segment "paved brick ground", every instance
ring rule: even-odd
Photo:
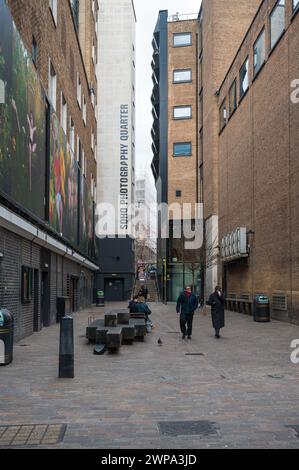
[[[172,448],[299,448],[299,427],[299,365],[293,365],[290,361],[290,342],[299,337],[299,327],[283,323],[257,324],[249,317],[233,313],[227,313],[227,327],[221,340],[214,339],[209,316],[198,315],[195,320],[193,341],[183,341],[178,331],[178,319],[173,305],[152,304],[154,329],[144,342],[122,347],[119,355],[93,356],[93,347],[85,342],[85,332],[88,316],[94,313],[98,319],[103,316],[104,309],[90,309],[75,315],[76,367],[76,376],[74,380],[57,379],[59,327],[55,325],[16,344],[13,365],[0,368],[0,426],[41,425],[67,424],[63,442],[50,446],[60,448],[159,448],[163,449]],[[214,434],[205,436],[176,436],[162,435],[158,423],[168,421],[198,421],[211,421],[217,430]],[[158,346],[157,341],[160,336],[163,342],[163,346]],[[104,311],[117,306],[111,303]],[[186,355],[198,353],[203,356]]]

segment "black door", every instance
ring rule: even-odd
[[[34,303],[33,322],[33,331],[38,333],[39,329],[39,272],[36,268],[34,271]]]
[[[50,326],[50,292],[49,277],[49,273],[44,271],[42,272],[41,287],[41,327],[45,327]]]
[[[105,300],[110,301],[123,301],[124,299],[124,280],[122,279],[105,279]]]

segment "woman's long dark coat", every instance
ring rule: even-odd
[[[212,293],[206,305],[210,305],[212,307],[211,310],[212,317],[213,327],[218,330],[224,327],[225,325],[225,299],[223,295],[220,296],[216,293]]]

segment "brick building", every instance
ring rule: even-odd
[[[299,194],[298,171],[299,123],[299,100],[291,100],[292,82],[299,78],[299,57],[298,53],[299,35],[299,0],[276,1],[272,0],[263,0],[220,87],[218,100],[220,133],[219,142],[219,237],[222,243],[223,282],[235,308],[243,305],[233,299],[242,299],[251,302],[256,294],[266,294],[270,299],[272,317],[299,323],[299,277],[298,262],[299,244],[298,233],[299,223],[298,212]],[[240,227],[245,229],[245,249],[241,252],[233,246],[232,234]]]
[[[97,0],[81,2],[75,0],[25,1],[0,0],[0,195],[0,306],[8,308],[15,316],[15,338],[20,339],[56,321],[56,297],[69,296],[72,312],[91,304],[95,270],[99,269],[95,260],[94,235],[94,210],[96,190],[96,90],[97,86],[95,45],[97,36]]]
[[[221,0],[203,0],[199,14],[191,15],[175,15],[168,17],[168,11],[160,11],[153,39],[153,93],[152,98],[154,122],[152,130],[154,158],[152,164],[158,195],[158,203],[177,204],[181,206],[186,203],[204,203],[205,236],[206,242],[204,250],[185,250],[182,244],[183,240],[173,239],[175,225],[182,222],[170,212],[170,237],[167,241],[161,237],[162,222],[159,226],[158,247],[158,265],[164,300],[175,300],[178,294],[187,283],[191,284],[198,295],[203,295],[204,285],[207,292],[211,290],[218,277],[218,260],[215,253],[218,242],[218,105],[215,94],[255,13],[259,0],[250,2],[246,1],[232,0],[225,2]],[[198,215],[193,208],[190,220],[194,228]]]

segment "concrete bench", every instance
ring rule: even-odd
[[[97,328],[102,327],[104,327],[104,320],[102,319],[98,319],[100,320],[96,320],[86,327],[86,338],[87,338],[89,342],[95,342],[96,340],[96,334]]]
[[[116,327],[112,328],[109,328],[109,329],[106,334],[106,341],[107,349],[111,352],[116,352],[121,346],[123,338],[122,329],[122,327]]]
[[[110,313],[105,314],[104,318],[104,322],[105,326],[111,327],[115,327],[117,326],[118,316],[117,318],[117,313],[112,313],[108,312]]]
[[[135,332],[136,334],[135,325],[122,325],[123,344],[132,344],[135,338]]]
[[[130,325],[133,325],[135,329],[135,338],[142,339],[146,336],[147,333],[145,321],[144,319],[132,318],[130,320]]]

